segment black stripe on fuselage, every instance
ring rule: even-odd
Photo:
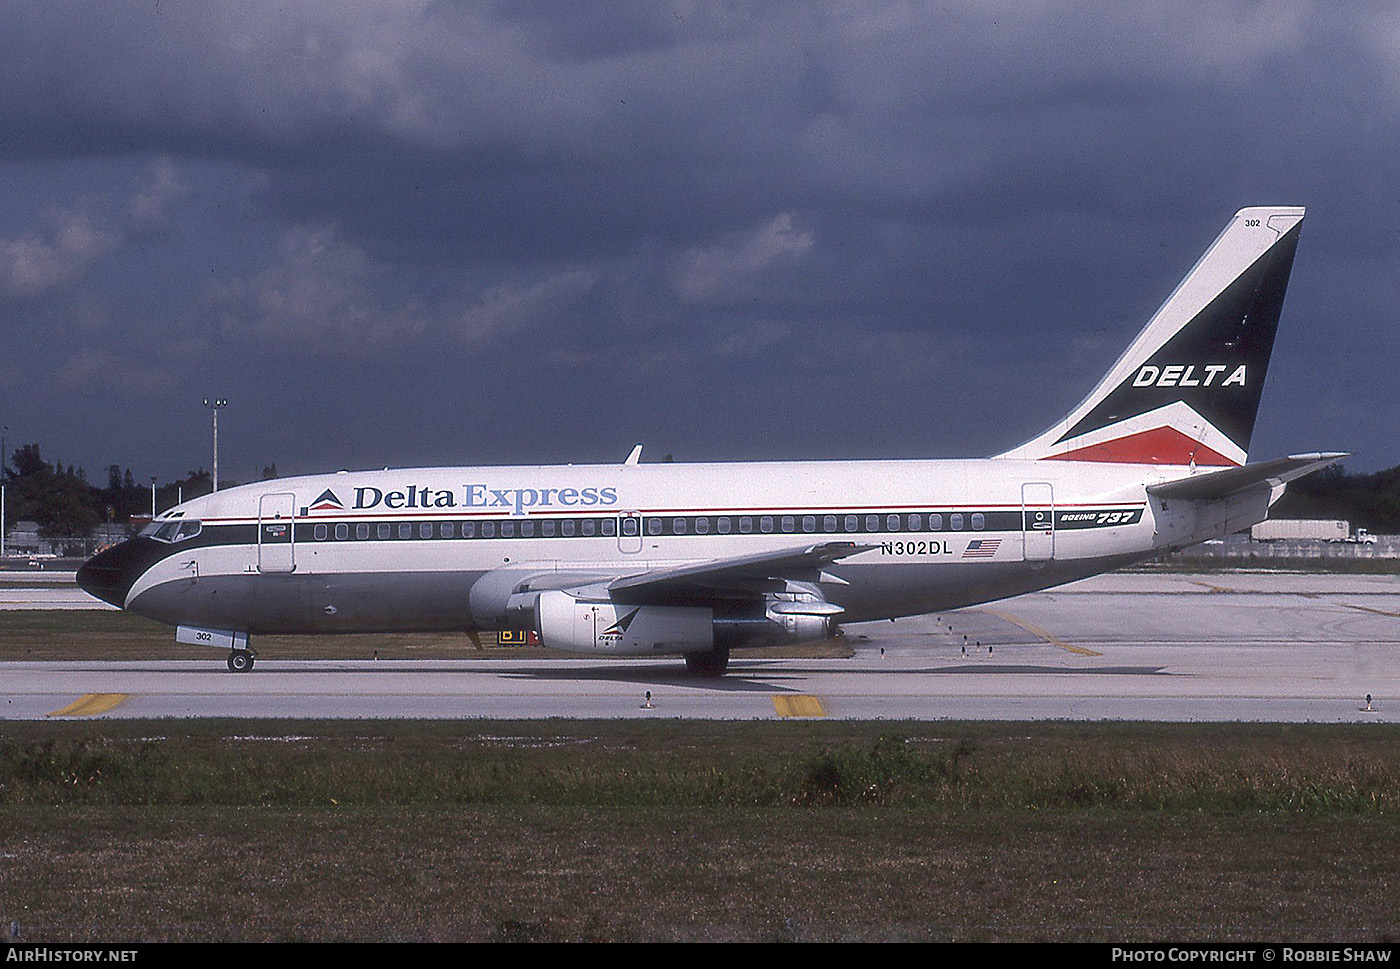
[[[451,517],[321,521],[299,518],[294,521],[294,541],[298,544],[349,542],[376,542],[547,539],[767,536],[818,537],[837,535],[942,534],[1021,531],[1024,527],[1021,509],[992,509],[963,511],[758,514],[597,516],[572,517],[526,516],[481,519]],[[1065,509],[1056,511],[1056,530],[1079,530],[1130,525],[1141,521],[1143,506]],[[172,550],[231,545],[257,545],[259,527],[254,523],[206,524],[197,536],[166,546]]]

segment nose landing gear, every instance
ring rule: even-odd
[[[255,654],[251,649],[235,649],[230,652],[227,661],[228,670],[237,673],[250,671],[254,668]]]

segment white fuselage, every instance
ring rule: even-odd
[[[828,565],[815,578],[825,599],[843,608],[842,621],[890,618],[997,599],[1101,571],[1218,533],[1209,523],[1173,520],[1145,491],[1145,485],[1187,475],[1191,469],[1051,461],[975,460],[613,465],[384,470],[289,478],[238,487],[190,501],[161,515],[147,531],[173,540],[148,539],[150,564],[138,570],[120,605],[163,622],[265,633],[499,628],[505,621],[472,609],[472,587],[487,573],[558,573],[573,582],[837,541],[872,547]]]

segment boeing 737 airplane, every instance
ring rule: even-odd
[[[636,450],[622,465],[466,467],[336,473],[259,482],[190,500],[161,514],[136,537],[93,557],[77,573],[82,589],[119,607],[178,627],[177,640],[226,648],[231,671],[252,669],[251,637],[261,634],[533,630],[544,647],[596,656],[681,655],[695,674],[720,675],[733,648],[816,641],[834,635],[839,623],[923,614],[986,602],[1087,577],[1247,527],[1264,519],[1288,482],[1345,456],[1313,452],[1250,465],[1247,454],[1305,210],[1297,207],[1259,207],[1240,210],[1090,394],[1066,416],[1027,443],[989,459],[690,464],[641,464]]]

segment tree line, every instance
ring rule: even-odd
[[[1400,465],[1371,474],[1347,474],[1341,465],[1332,465],[1308,476],[1290,483],[1284,496],[1271,509],[1270,518],[1347,519],[1354,527],[1363,527],[1376,534],[1400,534]]]
[[[6,507],[6,528],[18,521],[36,521],[40,536],[47,539],[87,539],[100,524],[113,524],[131,531],[152,515],[152,481],[139,481],[130,469],[114,464],[107,467],[105,486],[90,482],[84,468],[45,460],[37,442],[17,447],[0,466],[0,479],[5,485]],[[212,476],[201,467],[176,480],[154,485],[156,509],[162,511],[182,501],[212,492]],[[264,480],[277,477],[276,464],[263,468]],[[237,481],[221,480],[221,488],[235,486]]]

